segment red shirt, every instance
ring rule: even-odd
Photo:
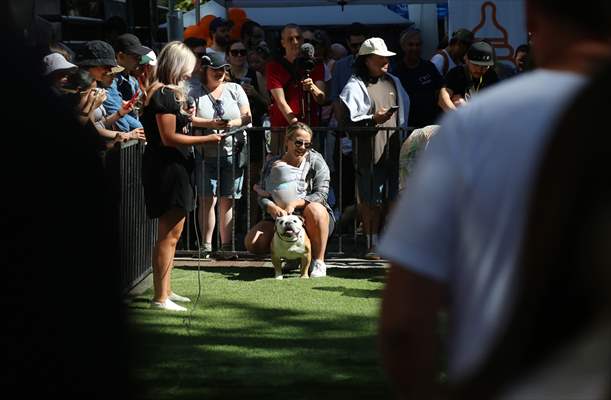
[[[296,115],[300,122],[308,122],[302,112],[301,107],[303,92],[299,82],[293,82],[286,84],[291,80],[291,76],[287,69],[275,60],[268,62],[266,67],[267,85],[268,90],[280,88],[284,89],[285,98],[292,111]],[[271,103],[269,111],[271,127],[284,127],[288,125],[287,121],[280,110],[274,102]],[[310,96],[311,126],[318,126],[320,106]],[[324,68],[322,63],[317,63],[309,76],[315,82],[324,80]]]

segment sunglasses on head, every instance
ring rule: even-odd
[[[235,57],[240,56],[246,56],[247,54],[247,50],[245,49],[232,49],[231,51],[230,49],[230,54]]]
[[[307,149],[308,149],[311,147],[312,143],[310,142],[306,142],[299,140],[295,140],[293,141],[295,145],[295,146],[299,147],[303,147]]]

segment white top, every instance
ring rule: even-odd
[[[447,51],[445,49],[441,51],[443,52],[447,55],[448,63],[448,67],[445,72],[445,74],[443,69],[445,61],[444,62],[444,57],[443,55],[438,53],[433,56],[430,61],[434,64],[437,69],[442,77],[449,71],[453,68],[457,66],[457,65]]]
[[[307,193],[307,183],[305,179],[310,168],[310,164],[306,156],[297,167],[291,165],[280,159],[274,162],[269,174],[265,179],[265,189],[270,192],[273,200],[279,207],[284,208],[290,202],[297,199],[302,199],[306,197]]]
[[[445,115],[440,123],[441,128],[431,141],[408,181],[410,189],[401,197],[381,242],[379,252],[390,260],[412,271],[449,284],[450,310],[454,324],[449,339],[449,379],[454,382],[476,368],[486,354],[498,332],[504,327],[513,298],[514,269],[519,250],[530,188],[541,156],[541,152],[550,135],[553,123],[587,81],[585,77],[570,73],[539,70],[516,77],[485,90],[469,104]]]

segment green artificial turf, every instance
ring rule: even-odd
[[[380,299],[385,277],[385,269],[329,269],[327,278],[300,279],[296,272],[286,274],[283,281],[274,280],[272,268],[208,268],[200,271],[201,297],[192,313],[175,313],[148,309],[151,290],[134,299],[130,306],[131,346],[134,352],[132,359],[132,379],[137,385],[141,398],[158,399],[385,399],[392,397],[388,383],[381,369],[375,342]],[[195,300],[198,293],[198,270],[174,269],[172,281],[174,291]]]

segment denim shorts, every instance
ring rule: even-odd
[[[202,162],[196,160],[196,180],[198,196],[210,197],[215,196],[240,199],[242,195],[242,189],[244,178],[244,169],[238,168],[237,164],[232,164],[235,157],[229,156],[218,158],[207,158]],[[220,181],[220,194],[219,191],[219,179]]]

